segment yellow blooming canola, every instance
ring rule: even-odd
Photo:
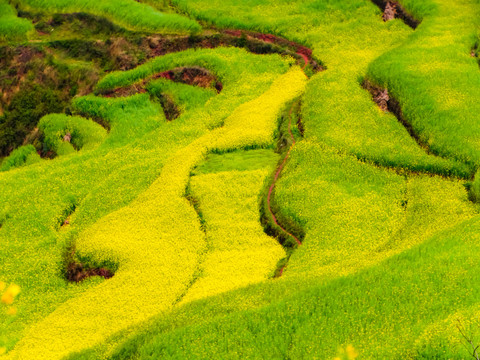
[[[263,170],[240,172],[236,171],[202,175],[193,177],[191,181],[191,188],[193,196],[199,201],[201,212],[206,222],[206,229],[208,249],[204,262],[200,265],[201,274],[184,298],[183,302],[194,300],[262,281],[272,276],[279,260],[286,256],[282,247],[274,238],[267,236],[259,222],[258,197],[269,171]]]
[[[303,246],[294,252],[284,274],[285,278],[295,278],[314,277],[330,279],[351,274],[372,266],[390,257],[425,241],[439,231],[451,228],[464,221],[470,219],[478,213],[476,206],[469,201],[463,182],[456,179],[447,179],[437,176],[419,175],[403,176],[391,171],[386,171],[358,161],[352,157],[338,154],[332,151],[304,141],[296,145],[291,161],[286,168],[285,175],[280,179],[275,198],[283,204],[281,211],[289,211],[293,208],[303,210],[295,212],[315,226],[307,225],[307,234]],[[311,188],[298,188],[298,178],[309,179],[315,186]],[[311,165],[299,170],[295,167],[300,162]],[[364,178],[371,178],[371,183],[358,186]],[[322,168],[314,169],[316,163],[322,164]],[[305,199],[309,199],[309,206],[305,206]]]
[[[10,359],[59,359],[73,352],[94,346],[120,330],[139,323],[167,309],[177,302],[187,290],[197,269],[201,254],[206,251],[206,242],[195,211],[184,196],[191,169],[202,160],[209,151],[231,149],[252,146],[267,146],[272,144],[278,117],[285,105],[303,92],[306,84],[306,77],[300,69],[296,67],[277,79],[267,91],[259,97],[238,107],[225,121],[224,127],[210,131],[173,155],[166,163],[159,178],[140,196],[130,205],[106,216],[80,235],[76,243],[78,254],[99,263],[106,261],[116,263],[119,268],[113,278],[66,302],[43,320],[31,327],[14,351],[9,354]],[[276,252],[267,262],[268,273],[281,253],[277,248]]]
[[[15,297],[20,293],[20,288],[17,284],[12,284],[8,286],[8,287],[5,291],[1,297],[1,302],[6,303],[4,304],[11,305],[14,301]],[[3,290],[4,284],[0,282],[0,290]]]

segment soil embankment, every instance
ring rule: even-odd
[[[396,1],[386,0],[372,0],[372,2],[378,6],[382,10],[383,14],[382,17],[384,21],[389,21],[398,18],[402,20],[407,25],[413,29],[416,29],[421,22],[415,19],[412,15],[408,13],[402,5]]]

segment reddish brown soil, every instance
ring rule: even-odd
[[[309,63],[312,68],[315,72],[323,70],[323,66],[316,61],[312,55],[312,50],[302,45],[271,34],[265,34],[241,30],[224,30],[217,34],[198,36],[168,38],[152,37],[147,39],[150,51],[149,57],[161,56],[167,54],[186,50],[192,48],[214,48],[222,46],[229,46],[242,47],[253,53],[261,54],[272,53],[278,53],[284,55],[290,55],[305,63]]]
[[[386,21],[392,20],[396,17],[397,13],[397,4],[393,2],[390,1],[386,4],[383,16],[383,20]]]
[[[135,84],[130,86],[126,87],[117,88],[106,94],[103,95],[106,97],[111,98],[122,97],[126,97],[134,95],[140,93],[146,93],[146,89],[144,88],[144,84]]]
[[[402,19],[406,25],[410,26],[412,29],[416,29],[421,22],[417,20],[405,10],[401,4],[394,0],[370,0],[374,3],[383,11],[383,20],[386,21],[392,20],[396,18]]]
[[[210,72],[204,68],[196,67],[185,67],[181,68],[177,68],[156,74],[145,79],[141,82],[128,86],[114,89],[104,94],[105,97],[125,97],[140,93],[145,93],[146,91],[145,87],[150,81],[161,78],[190,85],[206,88],[215,88],[219,93],[223,88],[223,86],[219,80]]]
[[[167,121],[171,121],[174,120],[180,116],[181,112],[179,108],[176,105],[173,99],[170,95],[163,93],[159,98],[161,104]]]
[[[160,73],[153,76],[154,79],[159,78],[163,78],[177,82],[179,82],[190,85],[197,86],[205,88],[216,88],[220,87],[219,82],[214,75],[207,70],[202,68],[196,67],[185,67],[183,68],[179,68]]]
[[[79,282],[89,277],[95,276],[99,276],[109,279],[115,275],[109,270],[104,268],[88,269],[84,269],[84,267],[81,263],[74,263],[70,263],[67,269],[66,276],[67,280],[71,282]]]
[[[390,97],[388,91],[388,90],[375,86],[371,83],[368,81],[364,81],[363,85],[362,83],[363,88],[370,92],[372,96],[373,101],[377,104],[382,111],[387,112],[389,111],[389,105]]]

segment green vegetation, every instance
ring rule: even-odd
[[[22,19],[17,17],[17,13],[7,0],[0,0],[0,41],[5,40],[16,40],[24,38],[29,31],[33,30],[33,26],[31,22],[26,19]]]
[[[49,51],[33,45],[6,46],[0,46],[1,65],[0,70],[0,88],[2,88],[2,95],[0,99],[0,156],[6,156],[15,148],[23,144],[34,142],[35,130],[40,119],[44,116],[51,113],[60,113],[67,110],[73,97],[79,93],[90,92],[98,77],[98,69],[92,69],[90,64],[69,62],[58,59],[49,53]],[[39,146],[36,150],[42,150]]]
[[[425,19],[419,31],[405,45],[383,55],[369,66],[368,75],[376,82],[388,88],[393,96],[400,102],[406,119],[417,133],[421,142],[430,148],[433,153],[472,165],[477,169],[480,165],[479,139],[480,129],[477,119],[480,108],[478,101],[478,86],[480,79],[477,62],[469,55],[474,42],[479,11],[475,5],[476,1],[454,2],[434,1],[435,7],[427,6],[420,8]]]
[[[15,0],[15,2],[28,10],[41,10],[49,12],[71,13],[74,12],[85,12],[104,17],[127,28],[134,30],[167,33],[188,32],[199,32],[201,28],[199,24],[185,17],[175,14],[168,14],[162,13],[147,5],[131,0],[105,0],[100,2],[92,0],[83,1],[75,0]]]
[[[15,313],[0,317],[0,359],[33,359],[335,359],[421,359],[468,359],[457,323],[480,335],[480,266],[475,255],[480,246],[480,157],[478,37],[480,0],[401,0],[402,5],[422,23],[414,31],[399,19],[383,22],[380,9],[368,0],[221,0],[110,0],[106,1],[14,0],[20,14],[34,24],[38,34],[22,33],[36,45],[14,42],[0,49],[0,141],[4,157],[0,169],[0,280],[22,287],[15,301]],[[207,26],[229,29],[241,45],[250,36],[258,36],[259,46],[271,46],[272,34],[303,45],[296,56],[313,56],[326,65],[326,70],[307,77],[290,56],[256,55],[234,47],[207,48],[222,35],[213,27],[201,34],[214,36],[202,45],[202,38],[189,34],[201,31],[198,21]],[[282,227],[302,235],[302,245],[279,244],[287,236],[263,216],[268,210],[265,198],[287,150],[290,154],[273,192],[272,209]],[[182,67],[206,68],[218,80],[217,89],[188,85],[165,72]],[[71,261],[90,269],[107,269],[115,275],[111,278],[90,277],[76,284],[65,280]],[[391,113],[382,111],[362,85],[366,81],[388,91]],[[252,30],[264,35],[243,34],[236,29]],[[18,20],[12,6],[6,3],[10,16]],[[187,43],[196,47],[175,53]]]
[[[195,150],[199,145],[193,146],[190,161],[184,157],[174,156],[167,172],[163,166],[173,154],[202,136],[213,123],[225,118],[225,128],[219,129],[219,135],[232,126],[231,136],[238,137],[238,128],[242,126],[241,110],[231,117],[231,98],[239,105],[259,96],[266,91],[276,77],[288,69],[290,63],[277,56],[263,57],[251,55],[236,49],[209,50],[210,61],[221,65],[224,57],[231,58],[239,71],[244,67],[268,72],[253,72],[241,78],[236,74],[225,74],[223,79],[224,91],[210,100],[200,112],[186,112],[174,122],[166,123],[158,106],[144,93],[125,99],[111,99],[88,96],[75,101],[74,108],[83,114],[104,119],[112,128],[101,146],[89,151],[83,150],[74,156],[62,156],[38,165],[30,165],[24,175],[7,172],[3,179],[2,203],[10,205],[7,211],[11,218],[5,222],[0,235],[12,240],[2,251],[2,273],[8,279],[13,278],[31,289],[19,300],[19,318],[39,320],[35,332],[58,338],[47,349],[39,338],[31,345],[28,335],[18,346],[20,353],[41,351],[46,357],[56,356],[67,339],[79,349],[99,342],[98,331],[93,327],[89,337],[82,328],[83,321],[98,310],[98,296],[104,298],[104,315],[113,318],[125,318],[106,311],[111,308],[124,313],[125,305],[110,305],[107,300],[129,303],[132,308],[144,310],[110,327],[105,336],[168,308],[185,289],[195,269],[197,258],[191,256],[200,252],[204,246],[203,234],[196,225],[196,215],[183,197],[190,170],[202,158],[204,150]],[[76,240],[77,255],[81,261],[108,266],[117,270],[115,277],[97,288],[98,281],[90,280],[80,286],[65,284],[59,273],[64,249],[68,248],[72,238]],[[54,115],[42,120],[52,137],[58,140],[71,125],[73,130],[86,129],[88,121]],[[265,136],[273,140],[276,114],[283,103],[282,97],[267,92],[266,98],[273,97],[279,104],[267,109],[269,116],[258,110],[259,115],[267,124]],[[33,228],[43,235],[30,243],[29,256],[11,257],[18,249],[13,239],[29,238]],[[10,348],[24,326],[23,320],[8,328],[10,343],[4,344]],[[77,205],[69,226],[60,228],[66,208],[71,208],[72,201]],[[171,225],[171,216],[176,212],[177,216],[187,217],[186,228],[180,226],[165,232]],[[137,295],[138,287],[148,278],[153,287],[149,297]],[[117,242],[105,241],[103,224],[108,224]],[[176,195],[166,191],[164,184],[174,184],[169,177],[175,178],[180,170],[183,175],[178,178],[178,183],[171,189]],[[171,255],[152,263],[146,253],[153,252]],[[68,312],[82,303],[84,314],[80,319]],[[192,59],[192,53],[177,54],[178,61]],[[188,245],[197,230],[197,251]],[[177,276],[161,277],[152,282],[152,274],[162,274],[166,272]],[[31,194],[40,194],[42,190],[51,194],[40,201]],[[55,306],[64,302],[64,306],[45,318],[53,309],[43,301]],[[16,269],[20,263],[28,267],[29,271],[19,273]],[[163,306],[158,301],[158,290],[164,295]],[[179,261],[176,265],[168,260],[170,256],[176,256]],[[141,218],[149,220],[144,228],[139,227]],[[92,324],[103,327],[104,321],[93,320]],[[111,251],[122,244],[123,252]],[[293,75],[302,80],[303,75],[298,71]],[[56,180],[49,179],[53,171],[57,173]],[[94,140],[92,129],[98,128],[92,124],[89,133]],[[129,289],[114,284],[131,284]],[[172,288],[167,295],[164,290],[165,286]],[[203,147],[211,141],[208,134]],[[161,173],[164,178],[152,182]],[[49,296],[44,298],[45,289],[49,289]],[[178,241],[183,235],[186,243]],[[177,208],[177,199],[183,205]],[[119,197],[119,192],[129,195]],[[215,148],[223,146],[219,141]],[[260,129],[258,135],[264,136]],[[143,193],[142,197],[132,201]]]
[[[1,153],[4,155],[13,148],[14,144],[21,142],[36,125],[42,116],[47,115],[50,111],[57,112],[63,111],[66,105],[59,93],[39,85],[33,85],[31,89],[25,87],[24,91],[18,93],[14,96],[5,112],[4,116],[0,118],[0,131],[2,143]],[[39,106],[36,104],[42,104]]]
[[[165,95],[171,96],[175,104],[180,107],[180,112],[190,111],[203,106],[207,103],[207,101],[216,95],[215,91],[211,89],[205,89],[191,86],[179,83],[175,83],[171,81],[163,79],[159,79],[151,82],[147,86],[147,92],[154,97],[159,98]]]
[[[449,347],[448,339],[458,338],[449,320],[463,308],[467,315],[473,304],[478,304],[478,263],[470,254],[478,248],[477,234],[479,226],[478,217],[451,230],[435,236],[423,244],[358,274],[329,281],[325,283],[287,280],[257,286],[186,306],[159,318],[144,334],[134,337],[111,359],[124,359],[134,355],[137,359],[160,358],[209,358],[213,354],[219,358],[280,358],[286,355],[292,358],[334,358],[341,344],[352,344],[363,358],[442,359],[467,359],[468,355],[456,341],[456,347]],[[434,330],[445,324],[444,338]],[[292,286],[297,290],[292,295]]]
[[[44,151],[51,151],[59,155],[64,155],[80,149],[89,150],[96,146],[100,145],[106,138],[106,132],[104,128],[92,121],[79,117],[71,117],[61,114],[56,114],[43,117],[39,123],[39,129],[43,134],[43,145]]]
[[[40,160],[40,156],[37,154],[37,150],[34,146],[30,144],[30,145],[23,146],[15,150],[6,158],[5,158],[0,167],[0,171],[6,171],[16,167],[28,165],[32,164]]]
[[[285,171],[285,176],[280,179],[276,200],[284,217],[294,219],[305,228],[307,234],[304,245],[294,252],[285,273],[285,277],[317,277],[321,279],[334,278],[352,273],[425,241],[437,232],[454,226],[473,217],[477,212],[475,207],[468,201],[468,197],[462,182],[455,180],[447,180],[439,177],[399,175],[392,171],[387,171],[360,162],[351,156],[339,155],[333,149],[301,143],[295,148],[292,158]],[[297,187],[298,179],[310,179],[311,186]],[[309,198],[309,207],[303,206],[305,198]],[[321,168],[314,164],[322,164]]]
[[[209,154],[205,162],[201,164],[193,170],[193,175],[207,174],[228,171],[248,171],[268,168],[279,160],[279,156],[269,149],[259,149],[257,150],[240,150],[222,154]]]
[[[254,170],[252,171],[226,171],[213,174],[198,175],[192,178],[190,186],[192,198],[200,204],[199,209],[205,222],[205,227],[207,247],[203,260],[199,266],[199,275],[180,303],[185,303],[256,283],[261,282],[273,276],[278,262],[285,256],[285,252],[275,239],[266,235],[258,220],[258,196],[269,170]]]

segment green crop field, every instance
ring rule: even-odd
[[[0,0],[0,360],[195,359],[480,359],[480,171],[480,0]]]

